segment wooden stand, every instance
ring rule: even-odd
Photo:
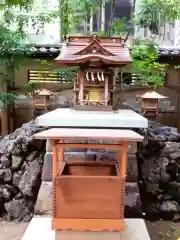
[[[111,230],[124,231],[124,195],[126,172],[126,162],[128,146],[128,141],[141,141],[144,139],[140,135],[130,130],[118,130],[96,129],[51,129],[34,135],[37,138],[48,138],[53,146],[53,213],[52,228],[55,230],[66,230],[70,229],[80,231],[90,230],[94,231]],[[68,162],[64,162],[64,148],[96,148],[117,149],[118,162],[100,161],[101,162],[91,161],[81,161],[77,160]],[[105,144],[91,143],[87,144],[79,143],[67,143],[67,139],[72,141],[72,139],[85,140],[109,140],[115,142],[112,144]]]

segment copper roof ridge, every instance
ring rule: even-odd
[[[116,56],[116,55],[109,51],[105,48],[104,49],[104,45],[103,47],[100,41],[98,41],[95,37],[94,40],[93,38],[91,42],[89,42],[89,43],[85,48],[75,53],[74,55],[79,55],[83,53],[81,52],[87,51],[89,47],[90,48],[93,44],[97,44],[98,46],[99,48],[100,46],[100,50],[104,51],[105,53],[110,55],[111,56]]]
[[[128,64],[126,63],[130,63],[133,61],[128,59],[128,62],[125,58],[124,60],[122,59],[113,59],[115,58],[119,58],[121,57],[117,55],[115,56],[106,56],[99,54],[100,55],[89,54],[87,55],[76,55],[78,56],[74,59],[75,58],[67,59],[62,59],[57,57],[57,58],[54,60],[58,62],[59,61],[63,63],[63,61],[65,65],[67,63],[65,62],[72,61],[76,61],[74,60],[78,61],[87,60],[94,58],[98,58],[103,61],[107,63],[108,62],[114,62],[114,63],[119,65],[120,63],[120,65],[125,63]],[[69,55],[69,57],[74,57],[74,55]],[[77,64],[77,63],[78,62],[74,63]]]

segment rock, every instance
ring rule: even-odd
[[[166,212],[178,212],[180,209],[180,208],[177,202],[175,201],[166,201],[162,202],[162,203],[160,207],[161,211]]]
[[[172,181],[176,180],[178,169],[176,163],[171,163],[171,162],[167,165],[166,170],[168,174],[169,174]]]
[[[156,193],[160,191],[159,186],[159,184],[149,183],[147,183],[146,186],[146,191],[147,193],[158,194]]]
[[[169,142],[165,142],[164,148],[161,150],[161,156],[165,154],[166,154],[166,155],[171,153],[178,152],[180,151],[180,144],[178,141],[177,143],[171,142],[167,141]]]
[[[34,206],[37,196],[41,181],[41,175],[43,160],[43,156],[45,151],[44,144],[45,141],[40,140],[34,140],[32,136],[35,133],[44,129],[36,126],[35,120],[25,124],[20,128],[13,133],[6,136],[0,140],[0,210],[1,212],[5,210],[7,214],[9,220],[25,221],[29,221],[33,215]]]
[[[172,196],[178,199],[180,198],[180,183],[176,182],[169,182],[168,184],[168,188],[169,192],[171,195]]]
[[[173,153],[172,153],[169,155],[171,159],[175,160],[180,158],[180,152],[175,152]]]
[[[7,201],[8,199],[9,201],[11,197],[11,193],[7,188],[3,188],[2,190],[2,194],[3,198]]]
[[[170,178],[170,176],[167,172],[166,168],[164,166],[161,170],[160,174],[161,178],[161,181],[164,182],[169,182]]]
[[[12,186],[8,184],[3,184],[5,185],[0,185],[0,194],[4,200],[7,200],[5,201],[12,199],[10,198],[17,194],[17,189]]]
[[[141,184],[139,184],[140,190],[141,195],[144,201],[142,201],[144,211],[150,216],[156,215],[160,218],[166,217],[173,220],[174,214],[179,214],[180,210],[180,182],[180,141],[180,133],[172,132],[170,128],[166,127],[153,127],[153,125],[147,129],[148,137],[148,142],[147,139],[140,145],[136,154],[138,164],[139,174],[139,179],[141,180]]]
[[[2,155],[0,159],[0,168],[9,168],[10,167],[11,163],[7,156],[6,155]]]
[[[23,174],[23,171],[17,171],[19,172],[15,172],[13,176],[13,185],[17,187],[18,187]]]
[[[20,156],[12,155],[12,170],[17,170],[21,165],[23,161],[24,157],[22,156]]]
[[[20,191],[19,193],[15,195],[14,199],[17,200],[18,199],[22,199],[23,197],[23,195]]]
[[[154,129],[154,132],[152,128],[151,130],[153,131],[153,133],[157,135],[161,133],[167,133],[171,132],[171,128],[166,126],[162,126],[164,127],[160,127],[156,129]]]
[[[32,139],[31,144],[31,145],[35,150],[40,151],[43,149],[45,149],[45,142],[43,141],[37,140],[39,139]]]
[[[168,159],[164,157],[160,157],[159,160],[160,161],[162,161],[162,167],[160,172],[161,180],[161,181],[166,182],[168,182],[170,180],[170,176],[167,171],[167,167],[169,163],[169,160]]]
[[[16,130],[15,132],[11,134],[4,137],[0,142],[0,153],[3,154],[7,154],[19,156],[21,153],[27,150],[28,150],[28,145],[31,145],[31,142],[33,145],[33,140],[32,135],[36,133],[37,132],[45,130],[44,128],[36,126],[36,124],[34,120],[28,123],[24,124],[21,129]],[[38,142],[43,142],[45,141],[36,140],[36,144]],[[44,150],[42,149],[37,149],[40,150]]]
[[[167,141],[167,136],[164,135],[164,134],[160,134],[156,136],[154,136],[154,141],[164,142]]]
[[[171,200],[173,198],[172,195],[171,195],[167,193],[168,194],[164,194],[163,198],[165,199],[163,200]]]
[[[1,183],[6,182],[7,182],[11,181],[12,177],[12,173],[10,169],[8,168],[6,169],[0,169],[0,182],[3,182]]]
[[[13,199],[12,201],[5,203],[5,210],[7,211],[8,215],[8,220],[12,220],[16,219],[18,221],[30,221],[33,215],[32,213],[33,207],[33,206],[32,202],[25,201],[24,199]]]
[[[156,213],[160,213],[160,203],[158,202],[151,202],[150,200],[144,204],[145,206],[145,213],[146,211],[147,215],[152,216],[158,214]]]
[[[180,214],[179,213],[175,213],[177,214],[174,214],[173,219],[174,222],[178,222],[180,219]],[[177,240],[178,240],[178,239],[177,238]]]
[[[142,176],[144,178],[145,182],[154,183],[154,184],[159,183],[159,181],[161,178],[160,174],[161,170],[160,161],[159,163],[159,158],[155,156],[153,157],[144,159],[144,161],[141,166]]]
[[[34,160],[38,157],[39,157],[39,152],[38,151],[34,151],[30,153],[26,159],[26,161],[30,162]]]
[[[125,193],[125,217],[129,217],[133,216],[136,217],[141,216],[142,210],[142,205],[139,192],[139,189],[136,182],[128,182],[127,184],[126,182]]]
[[[42,156],[41,156],[35,160],[31,162],[30,163],[29,167],[28,167],[22,176],[18,187],[23,194],[27,196],[33,196],[34,194],[34,188],[36,185],[36,181],[37,183],[38,178],[40,178],[42,169],[42,165],[41,161]]]
[[[178,135],[172,135],[168,136],[167,140],[172,142],[176,142],[180,140],[180,136]]]

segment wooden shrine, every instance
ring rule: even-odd
[[[114,94],[116,86],[116,82],[114,74],[114,69],[118,67],[126,65],[131,63],[131,57],[128,49],[125,45],[125,40],[120,37],[99,37],[96,35],[92,35],[94,36],[88,37],[76,36],[67,38],[65,43],[63,45],[60,55],[55,59],[59,67],[68,66],[79,66],[77,73],[77,76],[74,82],[74,108],[78,110],[95,110],[97,111],[112,110],[112,106],[114,105]]]
[[[95,231],[124,231],[124,197],[126,173],[128,142],[138,142],[143,140],[143,137],[131,130],[99,129],[55,128],[54,128],[35,134],[34,137],[38,139],[48,139],[51,143],[53,147],[53,211],[52,228],[58,232],[60,230],[69,230],[84,231],[88,230]],[[85,161],[79,159],[73,160],[66,160],[64,156],[64,148],[103,148],[116,150],[118,159],[116,162],[110,161]],[[88,140],[99,140],[110,141],[110,144],[96,143],[74,143],[75,140],[83,141]]]

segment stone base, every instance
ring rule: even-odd
[[[141,202],[139,194],[139,190],[136,182],[128,182],[126,183],[125,194],[125,217],[130,217],[132,216],[137,217],[141,216],[142,211],[141,208]],[[45,182],[43,181],[41,185],[37,200],[35,207],[35,213],[36,215],[47,214],[51,214],[52,210],[52,182]]]
[[[75,240],[97,240],[101,239],[106,240],[150,240],[150,239],[145,223],[143,219],[125,219],[125,230],[123,233],[115,232],[109,232],[105,231],[97,232],[92,232],[88,231],[88,232],[65,231],[56,231],[51,230],[51,218],[47,218],[41,217],[43,218],[33,218],[30,223],[22,239],[20,240]]]

